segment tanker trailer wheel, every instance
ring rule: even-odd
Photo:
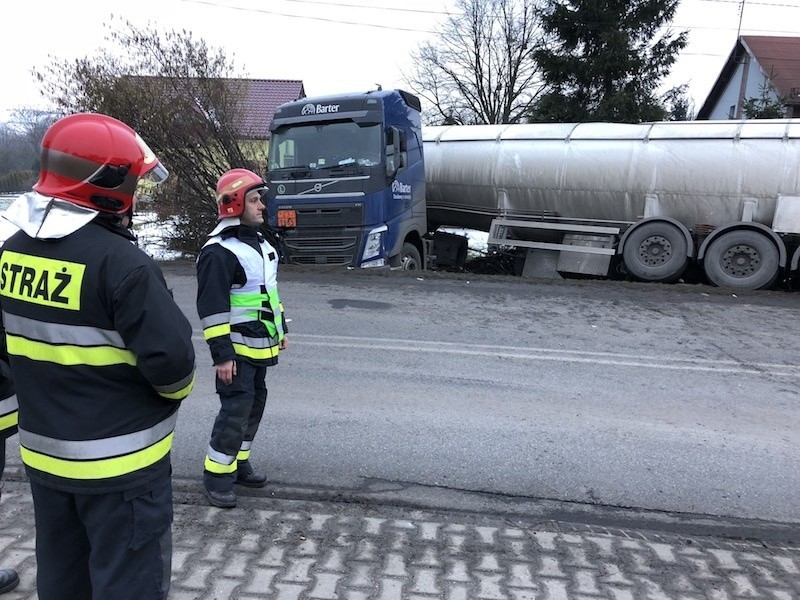
[[[767,287],[775,283],[779,270],[779,251],[774,242],[766,236],[756,231],[746,230],[733,230],[723,234],[711,242],[702,261],[708,280],[715,286],[743,290],[753,290]]]
[[[662,221],[652,221],[641,224],[633,230],[626,240],[623,250],[623,259],[625,267],[628,273],[637,279],[645,281],[666,282],[675,282],[684,271],[688,263],[688,243],[682,231],[676,226],[670,223]]]
[[[418,249],[414,244],[406,242],[403,245],[400,258],[400,263],[402,270],[418,270],[422,269],[421,257]]]

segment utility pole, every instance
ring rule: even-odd
[[[746,0],[742,0],[740,4],[739,11],[739,21],[737,31],[737,41],[739,37],[741,30],[743,15],[745,3]]]
[[[735,111],[733,117],[736,119],[741,119],[745,96],[750,65],[749,55],[744,49],[744,45],[742,44],[744,55],[744,59],[742,63],[742,77],[740,83],[740,90],[736,105]],[[745,4],[745,0],[741,0],[739,11],[739,22],[737,30],[736,43],[738,46],[740,43],[741,29]]]

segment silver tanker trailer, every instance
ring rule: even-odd
[[[557,272],[605,276],[614,265],[640,280],[666,282],[678,280],[691,260],[702,266],[711,284],[736,289],[756,289],[770,286],[780,277],[792,277],[797,270],[800,247],[800,123],[789,120],[753,120],[612,124],[608,123],[453,126],[423,128],[428,231],[446,224],[489,231],[489,243],[527,256],[523,273],[536,274],[538,265],[550,261]]]

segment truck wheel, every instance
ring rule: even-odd
[[[764,288],[773,284],[778,276],[779,266],[779,252],[773,241],[759,232],[751,230],[733,230],[721,235],[710,243],[703,260],[704,270],[710,282],[715,286],[743,290],[752,290]]]
[[[684,271],[688,263],[688,243],[682,231],[676,226],[670,223],[662,221],[653,221],[644,223],[636,227],[627,238],[623,250],[623,258],[625,267],[628,273],[639,280],[661,282],[675,282]]]
[[[401,252],[401,266],[402,270],[420,270],[422,266],[419,250],[411,243],[403,243],[403,246]]]

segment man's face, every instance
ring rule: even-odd
[[[252,190],[246,194],[243,213],[240,217],[241,223],[252,227],[257,227],[264,222],[264,214],[265,206],[261,200],[261,193],[257,190]]]

